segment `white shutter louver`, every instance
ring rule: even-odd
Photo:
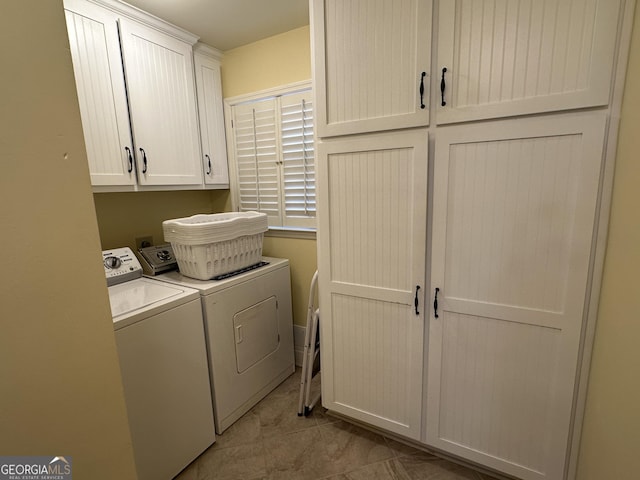
[[[316,204],[315,191],[314,148],[313,133],[313,113],[311,91],[299,93],[280,97],[281,138],[283,169],[284,226],[305,227],[315,227]]]
[[[229,104],[233,141],[229,143],[233,148],[231,159],[235,173],[233,181],[234,197],[234,207],[239,211],[259,211],[268,214],[270,227],[315,229],[316,208],[313,109],[311,89],[307,87],[303,91],[299,88],[284,90],[262,97],[238,98],[237,103]]]
[[[276,105],[275,98],[263,101],[234,106],[234,133],[239,203],[239,211],[260,211],[265,213],[269,216],[270,224],[279,222],[279,184],[277,159]]]

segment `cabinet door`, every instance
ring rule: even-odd
[[[605,113],[594,112],[443,128],[437,133],[435,150],[431,274],[431,306],[437,291],[437,313],[431,308],[429,335],[426,437],[428,445],[523,479],[562,479],[564,475],[586,295],[606,119]]]
[[[223,188],[229,188],[229,179],[223,111],[220,66],[219,62],[208,56],[196,53],[194,56],[199,115],[200,131],[203,158],[204,178],[206,185],[213,185]]]
[[[70,0],[65,0],[65,13],[87,154],[92,185],[96,186],[111,185],[123,186],[136,184],[136,176],[133,166],[133,145],[131,139],[124,80],[121,61],[116,15],[89,2]]]
[[[604,105],[608,104],[613,71],[620,0],[463,0],[440,2],[439,13],[438,56],[439,77],[444,76],[446,87],[436,110],[438,124]]]
[[[135,142],[139,183],[143,185],[198,185],[202,183],[202,164],[200,151],[192,55],[192,47],[187,43],[136,22],[120,18],[121,43],[128,91],[133,134]]]
[[[322,142],[318,144],[319,229],[318,238],[319,285],[321,320],[323,405],[331,410],[410,438],[420,439],[422,403],[425,256],[427,185],[427,131],[413,131]]]
[[[317,135],[323,137],[428,125],[429,117],[428,109],[431,30],[431,0],[312,0],[312,14],[316,91]]]

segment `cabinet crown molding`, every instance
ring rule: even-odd
[[[218,61],[221,61],[224,55],[222,51],[201,42],[197,42],[193,47],[194,53],[205,55],[213,58]]]
[[[64,8],[74,11],[74,6],[82,1],[92,3],[112,11],[116,14],[136,21],[171,36],[193,45],[198,41],[199,37],[190,32],[146,12],[138,8],[118,0],[64,0]]]

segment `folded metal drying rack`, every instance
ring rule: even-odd
[[[308,306],[302,369],[300,387],[300,392],[298,410],[298,416],[308,416],[311,411],[320,399],[321,393],[319,392],[311,399],[311,385],[312,379],[320,372],[320,358],[319,319],[319,308],[316,307],[315,302],[317,288],[318,272],[316,271],[313,276],[310,289]]]

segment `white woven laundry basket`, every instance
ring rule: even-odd
[[[171,243],[180,271],[183,275],[202,280],[206,280],[256,264],[261,261],[264,232],[268,230],[267,215],[259,212],[235,212],[231,213],[205,215],[201,214],[179,219],[163,221],[164,240]]]

